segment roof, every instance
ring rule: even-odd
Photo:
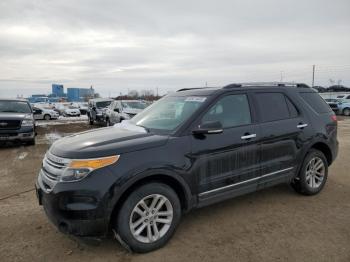
[[[303,83],[278,82],[249,82],[247,83],[234,83],[230,84],[220,87],[214,87],[186,88],[178,90],[174,95],[179,96],[189,96],[187,95],[206,96],[211,95],[217,92],[224,92],[230,90],[236,90],[238,91],[250,89],[259,89],[290,88],[311,88],[307,85]]]

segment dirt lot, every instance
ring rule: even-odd
[[[89,128],[85,123],[40,127],[37,146],[12,146],[0,149],[0,261],[179,261],[344,261],[350,261],[350,118],[339,122],[340,153],[335,163],[331,166],[329,179],[322,193],[313,197],[306,197],[298,195],[286,185],[279,186],[201,209],[193,211],[185,216],[176,234],[167,246],[160,250],[144,255],[137,255],[126,252],[118,243],[111,239],[105,240],[99,245],[95,246],[82,244],[58,232],[48,221],[42,209],[37,203],[33,187],[43,156],[51,141],[63,135]]]

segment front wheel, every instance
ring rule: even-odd
[[[141,253],[149,252],[164,246],[174,233],[181,217],[181,206],[178,196],[172,188],[164,184],[158,183],[150,183],[138,188],[127,198],[118,212],[117,220],[114,227],[117,237],[121,244],[136,252]]]
[[[345,108],[343,111],[343,115],[348,116],[350,116],[350,108]]]
[[[47,114],[44,116],[44,120],[45,120],[49,121],[51,118],[51,116]]]
[[[306,195],[314,195],[320,192],[323,188],[326,182],[328,174],[328,164],[327,160],[322,152],[318,150],[312,149],[306,156],[304,160],[303,165],[300,171],[299,175],[292,183],[293,188],[299,193]]]

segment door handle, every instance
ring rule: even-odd
[[[256,134],[246,134],[248,135],[241,136],[242,141],[243,140],[247,140],[253,138],[257,137],[256,136]]]
[[[299,124],[298,123],[297,128],[301,129],[306,127],[309,125],[307,124]]]

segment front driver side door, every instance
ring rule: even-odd
[[[235,93],[226,95],[221,97],[200,117],[199,124],[209,121],[220,121],[223,127],[223,132],[219,134],[209,134],[201,137],[195,136],[191,136],[192,146],[193,172],[197,178],[199,191],[198,194],[199,205],[203,205],[248,192],[255,191],[260,174],[260,148],[258,143],[259,135],[259,128],[255,121],[250,108],[250,100],[247,93]]]

